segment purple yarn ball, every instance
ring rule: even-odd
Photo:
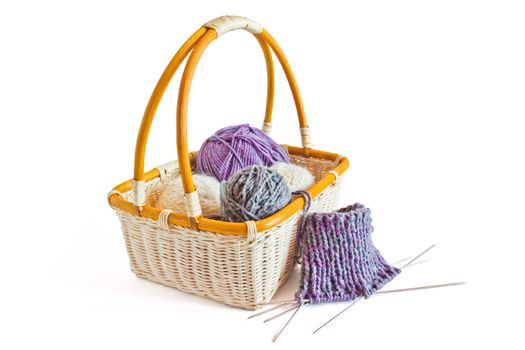
[[[247,124],[231,126],[219,130],[205,141],[201,147],[196,162],[196,167],[197,173],[201,173],[213,176],[221,181],[227,180],[231,176],[247,166],[256,165],[270,166],[277,162],[282,162],[289,163],[288,155],[284,149],[259,129],[251,127]]]

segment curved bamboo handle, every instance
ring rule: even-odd
[[[134,198],[134,204],[138,207],[142,207],[145,202],[144,161],[147,142],[148,137],[155,114],[164,93],[172,78],[181,64],[199,40],[209,29],[203,26],[192,35],[181,47],[169,63],[158,82],[152,94],[145,110],[137,138],[135,151],[134,172],[133,184]],[[266,107],[263,128],[268,133],[271,128],[274,94],[274,68],[272,56],[270,48],[266,42],[257,38],[264,55],[267,71],[267,94]]]
[[[263,132],[269,135],[272,127],[271,121],[274,97],[274,83],[273,62],[270,49],[266,43],[257,35],[264,29],[259,23],[245,17],[237,16],[222,16],[204,24],[203,27],[210,28],[216,32],[218,37],[228,32],[241,29],[255,35],[263,51],[268,66],[267,73],[268,74],[267,79],[268,83],[267,88],[267,101],[265,118],[262,127]]]
[[[196,227],[197,220],[201,213],[198,197],[192,178],[190,159],[188,151],[187,126],[187,119],[189,92],[196,67],[203,53],[210,43],[218,37],[218,33],[213,30],[208,30],[198,41],[189,57],[181,79],[177,108],[177,148],[179,164],[184,189],[185,193],[188,212],[192,226]],[[265,42],[271,47],[278,59],[284,71],[293,95],[297,111],[304,148],[306,152],[310,148],[309,131],[299,90],[295,78],[288,62],[283,52],[275,40],[269,33],[262,29],[260,33],[255,35]]]

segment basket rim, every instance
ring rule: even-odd
[[[132,180],[130,179],[113,188],[112,192],[108,197],[109,205],[116,210],[121,210],[133,215],[154,220],[158,220],[161,210],[147,205],[140,209],[131,202],[122,197],[119,193],[124,193],[132,189]],[[254,222],[258,233],[271,229],[280,224],[292,216],[304,207],[305,202],[303,196],[298,196],[286,206],[271,216]],[[200,217],[197,224],[197,230],[226,234],[237,235],[247,235],[248,229],[246,222],[229,222],[202,217]],[[333,169],[337,174],[341,175],[348,169],[350,164],[348,159],[342,155],[313,149],[308,149],[308,157],[338,162],[337,166]],[[320,194],[329,186],[338,179],[332,172],[327,174],[307,190],[314,199]],[[179,213],[171,213],[168,218],[168,223],[185,227],[193,227],[189,217]],[[303,147],[287,146],[289,154],[305,156]],[[158,169],[153,169],[144,174],[146,181],[150,181],[160,176]]]

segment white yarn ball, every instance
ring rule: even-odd
[[[281,162],[276,162],[278,163],[273,164],[270,168],[277,171],[285,180],[291,192],[308,189],[315,181],[314,176],[308,170],[304,168],[294,164]]]
[[[220,216],[220,183],[213,177],[198,174],[193,176],[193,181],[198,193],[203,216],[208,217],[215,217]],[[168,209],[178,213],[186,213],[186,209],[184,197],[184,192],[182,184],[182,180],[180,175],[172,180],[169,184],[160,191],[155,207],[162,209]]]

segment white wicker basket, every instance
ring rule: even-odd
[[[311,149],[309,132],[298,88],[286,58],[273,38],[255,22],[239,17],[221,17],[198,30],[182,47],[167,67],[150,100],[144,116],[138,138],[135,159],[135,178],[115,187],[108,196],[109,202],[119,216],[132,270],[140,277],[187,292],[211,298],[229,305],[249,309],[270,301],[274,293],[290,272],[294,264],[297,233],[303,213],[304,200],[301,196],[294,198],[290,204],[270,217],[256,222],[232,223],[201,217],[198,207],[193,207],[186,213],[173,213],[168,210],[159,210],[146,201],[146,191],[151,196],[174,176],[181,176],[188,197],[193,197],[193,203],[187,202],[188,207],[195,206],[196,195],[191,176],[191,156],[187,149],[186,115],[190,84],[194,69],[205,47],[219,35],[234,29],[245,29],[254,34],[263,49],[268,69],[268,86],[267,107],[263,129],[268,134],[271,129],[271,115],[273,100],[273,64],[270,47],[282,65],[293,93],[298,113],[303,148],[286,146],[292,162],[310,170],[317,181],[308,191],[312,197],[311,211],[330,211],[336,208],[342,175],[348,166],[348,160],[336,154]],[[192,50],[182,78],[179,95],[177,120],[178,166],[173,162],[144,173],[143,169],[146,141],[155,111],[166,87],[179,65]]]

